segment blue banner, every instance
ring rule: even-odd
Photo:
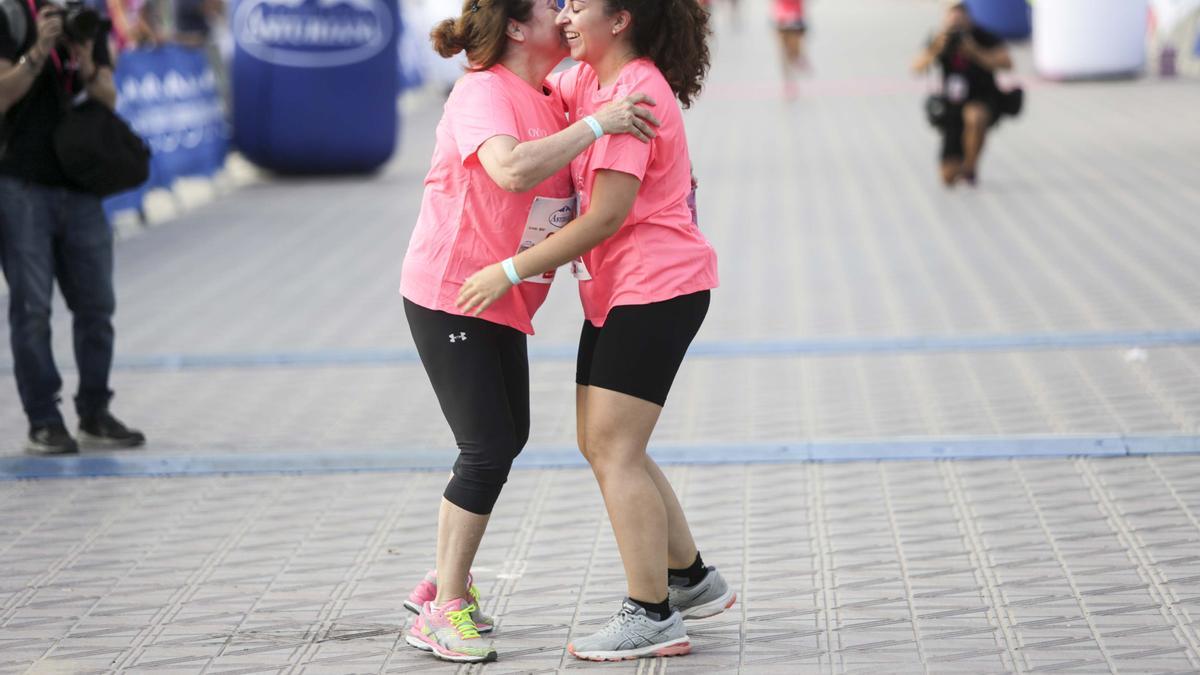
[[[118,98],[117,111],[149,145],[152,151],[150,179],[139,189],[107,199],[104,206],[110,214],[120,210],[140,208],[145,192],[156,187],[169,187],[177,178],[185,176],[211,176],[223,167],[228,150],[229,130],[213,71],[203,50],[173,45],[165,45],[157,48],[124,52],[120,56],[115,75]]]

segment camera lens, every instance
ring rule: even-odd
[[[97,36],[101,27],[101,19],[98,13],[93,10],[77,6],[69,6],[65,13],[64,22],[64,32],[69,40],[78,43],[94,40]]]

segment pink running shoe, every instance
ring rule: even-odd
[[[406,643],[418,649],[430,652],[437,658],[448,661],[462,663],[474,663],[496,661],[497,652],[479,633],[471,617],[474,606],[461,598],[457,598],[437,608],[430,602],[426,602],[405,636]]]
[[[423,580],[414,587],[404,605],[407,610],[415,614],[420,614],[423,603],[435,601],[437,592],[437,583],[436,570],[430,570],[425,576]],[[477,588],[473,583],[473,576],[468,574],[467,584],[469,593],[473,600],[472,618],[479,633],[488,633],[494,630],[495,622],[493,618],[483,613],[479,608],[481,604],[480,594]]]

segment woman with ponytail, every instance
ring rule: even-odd
[[[550,278],[526,285],[486,310],[469,316],[454,305],[465,277],[491,261],[511,255],[573,218],[575,199],[567,165],[605,134],[623,134],[640,145],[652,138],[657,120],[644,104],[654,101],[641,94],[625,97],[568,126],[562,99],[545,79],[567,53],[564,36],[555,23],[559,7],[557,0],[466,0],[461,16],[439,23],[430,34],[435,47],[445,58],[465,51],[471,68],[455,85],[446,103],[417,222],[404,260],[400,290],[414,342],[460,451],[439,507],[436,566],[412,592],[404,606],[417,615],[405,637],[409,644],[450,662],[494,661],[497,652],[480,635],[491,631],[495,622],[480,611],[480,599],[469,572],[491,513],[514,460],[528,439],[530,420],[529,383],[526,334],[532,334],[531,317],[546,298]]]
[[[695,223],[688,202],[692,187],[689,156],[681,109],[696,100],[709,65],[709,15],[697,0],[566,0],[558,19],[573,58],[581,62],[556,80],[571,120],[578,120],[636,90],[659,102],[650,108],[662,123],[648,145],[623,135],[602,138],[570,163],[581,215],[548,240],[473,275],[463,287],[457,303],[461,311],[483,313],[528,286],[520,282],[582,256],[580,293],[585,315],[576,363],[577,442],[597,478],[614,531],[626,575],[628,596],[612,619],[594,635],[573,638],[567,649],[580,659],[611,660],[689,654],[690,643],[683,620],[709,617],[733,605],[737,596],[715,568],[703,564],[679,501],[662,471],[647,453],[647,446],[681,362],[706,315],[711,290],[717,286],[716,254]]]

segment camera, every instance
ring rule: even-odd
[[[52,13],[62,18],[64,35],[69,42],[80,44],[96,39],[101,33],[111,30],[111,21],[105,19],[97,12],[85,6],[81,0],[68,0],[64,4],[62,9]]]
[[[948,54],[952,54],[958,50],[962,43],[965,37],[965,31],[961,30],[954,30],[947,33],[946,41],[944,51]]]

